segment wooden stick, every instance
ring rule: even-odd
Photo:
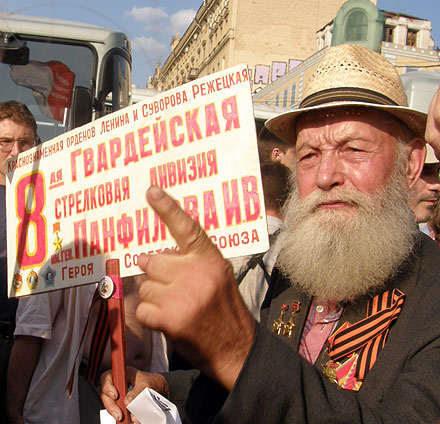
[[[112,373],[114,384],[120,396],[116,402],[123,413],[123,419],[122,423],[128,424],[128,413],[124,404],[124,400],[127,393],[127,386],[125,373],[126,365],[126,345],[125,322],[124,308],[123,285],[123,281],[120,275],[119,259],[111,259],[106,261],[106,275],[112,279],[115,285],[115,291],[112,296],[107,300],[108,304],[109,322],[111,346]]]

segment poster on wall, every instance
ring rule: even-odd
[[[140,274],[136,259],[142,252],[152,254],[178,248],[165,226],[145,200],[146,189],[153,184],[167,191],[194,220],[198,222],[226,258],[262,252],[269,248],[249,79],[247,68],[241,65],[191,82],[77,128],[9,160],[7,164],[7,204],[12,206],[7,208],[8,270],[8,293],[10,297],[18,297],[100,281],[105,274],[105,264],[107,259],[119,259],[121,277]]]

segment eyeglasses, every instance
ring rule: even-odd
[[[20,139],[4,138],[0,138],[0,148],[3,153],[10,153],[12,150],[14,146],[15,142],[17,142],[20,152],[22,152],[36,145],[38,141],[38,137],[37,139],[32,139],[24,138]]]

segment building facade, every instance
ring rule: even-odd
[[[434,42],[431,37],[431,22],[423,19],[401,13],[384,11],[380,10],[368,0],[348,0],[339,10],[335,18],[316,32],[316,51],[300,64],[278,79],[265,87],[253,96],[254,105],[265,105],[266,109],[271,107],[282,108],[295,108],[302,99],[303,86],[318,65],[326,51],[332,45],[337,45],[347,42],[362,45],[378,52],[389,60],[397,69],[400,74],[419,70],[440,72],[440,56],[438,48],[434,48]]]
[[[260,89],[275,81],[303,62],[316,51],[316,30],[323,27],[333,19],[345,0],[278,0],[271,4],[264,0],[204,0],[194,19],[182,37],[174,36],[171,42],[171,52],[162,66],[158,64],[155,74],[149,81],[148,88],[159,90],[167,90],[197,78],[243,63],[247,64],[252,76],[252,91]]]

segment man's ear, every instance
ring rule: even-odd
[[[283,153],[279,148],[276,147],[272,150],[271,155],[271,160],[275,162],[281,162],[282,157]]]
[[[409,189],[412,189],[415,183],[419,177],[422,171],[424,165],[426,154],[426,148],[425,141],[420,138],[414,138],[409,144],[408,160],[406,174],[407,183]]]

